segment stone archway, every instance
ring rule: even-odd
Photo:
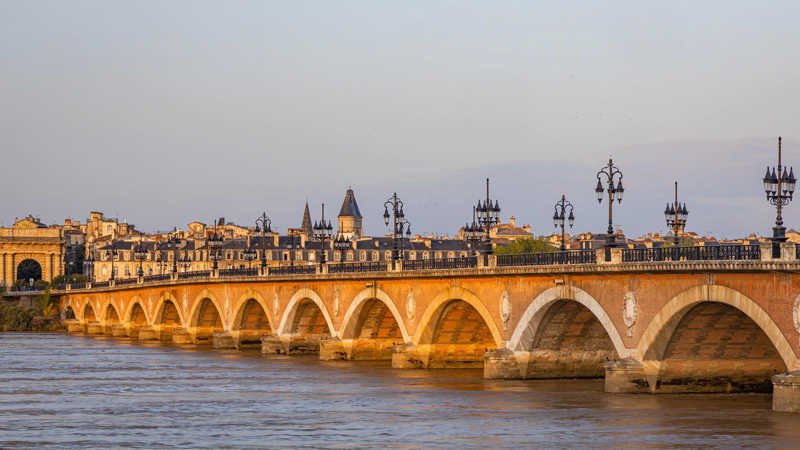
[[[28,258],[20,262],[17,266],[15,280],[23,280],[27,283],[29,279],[38,280],[42,280],[43,272],[42,266],[36,259]]]

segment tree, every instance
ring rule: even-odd
[[[37,280],[42,278],[42,268],[40,264],[36,261],[32,259],[26,259],[19,264],[17,272],[17,278],[25,281],[26,282],[31,278]]]
[[[87,278],[83,275],[79,273],[70,274],[70,284],[84,283],[87,282]],[[64,275],[59,275],[52,280],[51,284],[56,285],[65,284],[65,279]]]
[[[495,249],[495,253],[500,254],[511,254],[534,253],[539,253],[552,252],[557,251],[555,247],[549,244],[544,236],[540,236],[538,237],[520,238],[506,246],[499,246]]]

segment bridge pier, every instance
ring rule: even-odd
[[[521,369],[523,367],[517,357],[517,353],[507,348],[501,348],[484,353],[484,379],[525,379],[525,375]]]
[[[261,337],[261,349],[262,353],[267,354],[288,354],[289,346],[288,340],[284,339],[278,335],[269,335]]]
[[[800,371],[795,371],[775,375],[770,378],[773,384],[773,411],[782,412],[800,412]]]
[[[641,362],[631,358],[622,359],[606,362],[603,366],[605,370],[605,392],[610,393],[646,393],[651,392],[648,382],[645,375],[644,366]]]
[[[173,329],[172,336],[172,342],[179,344],[192,344],[193,340],[191,334],[189,330],[185,328],[181,328],[177,329]]]
[[[218,331],[213,333],[212,338],[212,347],[216,349],[226,349],[237,348],[237,343],[234,337],[231,332],[227,331]]]
[[[157,336],[156,331],[152,325],[144,326],[139,327],[138,332],[138,338],[141,342],[141,340],[160,340]]]
[[[104,332],[103,328],[99,322],[91,322],[87,324],[86,328],[86,332],[89,334],[104,334]]]
[[[321,360],[343,360],[350,359],[348,354],[345,349],[344,343],[338,338],[331,338],[320,341],[320,348],[319,355]]]
[[[117,337],[128,337],[130,336],[130,332],[126,326],[121,324],[116,324],[111,326],[111,332],[112,336]]]
[[[417,345],[410,342],[392,346],[392,368],[397,369],[414,369],[425,368],[425,364],[422,359],[421,354]]]
[[[68,332],[74,332],[83,333],[85,330],[85,326],[75,319],[67,321],[67,324]]]

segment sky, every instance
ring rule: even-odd
[[[783,136],[783,163],[800,167],[800,26],[800,3],[794,1],[554,2],[226,1],[0,1],[0,193],[0,222],[6,226],[31,213],[50,225],[68,218],[84,221],[92,210],[133,223],[143,231],[169,230],[196,221],[209,223],[218,218],[249,226],[265,211],[278,231],[300,226],[306,199],[317,221],[322,203],[333,222],[351,183],[364,218],[365,235],[388,234],[382,219],[384,201],[397,192],[414,233],[452,235],[472,217],[472,206],[486,196],[486,177],[491,179],[490,197],[500,202],[502,220],[531,225],[535,234],[551,234],[553,207],[563,194],[575,205],[575,232],[603,233],[608,225],[607,204],[595,201],[596,174],[611,158],[624,174],[625,198],[614,206],[614,225],[631,237],[668,230],[662,212],[679,182],[679,199],[690,211],[686,231],[729,238],[772,234],[776,209],[766,201],[761,181],[767,166],[777,166],[777,136]],[[800,228],[800,205],[789,204],[784,213],[785,226]]]

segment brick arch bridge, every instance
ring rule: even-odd
[[[776,409],[797,410],[795,375],[773,375],[800,370],[800,263],[795,258],[748,260],[622,262],[617,256],[606,263],[599,257],[596,263],[509,266],[499,267],[494,259],[473,268],[426,270],[386,270],[376,272],[296,275],[221,276],[212,272],[207,277],[150,281],[143,279],[124,285],[58,291],[76,316],[69,330],[226,347],[260,347],[264,353],[318,353],[322,359],[390,359],[394,368],[483,368],[485,377],[506,379],[605,377],[607,392],[772,392],[790,392],[774,396]],[[789,407],[776,405],[786,397]]]

